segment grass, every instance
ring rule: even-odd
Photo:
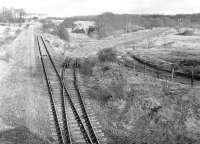
[[[48,144],[50,143],[46,141],[41,138],[35,134],[31,132],[28,128],[21,126],[19,127],[17,127],[13,129],[0,132],[0,142],[6,143],[17,144]]]
[[[189,126],[188,119],[192,113],[194,119],[198,120],[196,111],[197,107],[200,103],[198,96],[198,90],[194,90],[189,87],[173,83],[163,82],[141,74],[136,75],[132,72],[115,64],[103,63],[105,64],[97,65],[94,68],[92,77],[86,78],[85,81],[89,89],[88,91],[90,96],[93,101],[95,100],[95,106],[93,107],[98,114],[105,127],[105,130],[110,139],[110,144],[123,143],[125,139],[126,139],[127,144],[138,143],[148,144],[163,143],[167,144],[176,143],[188,143],[195,144],[199,142],[198,137],[198,133],[187,127]],[[126,138],[123,137],[126,132]],[[101,107],[97,109],[96,107]],[[188,113],[188,111],[192,112]]]

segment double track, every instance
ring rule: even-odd
[[[46,84],[50,102],[50,109],[52,113],[51,121],[52,131],[52,136],[56,143],[63,144],[98,144],[101,142],[105,143],[106,139],[101,130],[101,137],[99,137],[99,131],[98,134],[98,138],[97,138],[95,130],[98,131],[102,128],[99,123],[92,126],[90,121],[89,116],[86,111],[85,105],[82,98],[77,84],[76,69],[72,69],[73,73],[69,76],[74,80],[68,81],[64,78],[66,78],[66,73],[65,68],[62,69],[60,75],[57,69],[57,65],[53,60],[49,52],[45,42],[42,36],[37,36],[37,40],[40,58],[42,66],[44,76]],[[73,86],[69,94],[69,87],[67,90],[66,84],[70,84]],[[72,90],[75,92],[72,95],[71,91]]]

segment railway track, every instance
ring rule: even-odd
[[[88,97],[87,93],[86,93],[81,81],[80,76],[78,72],[78,68],[72,67],[74,68],[67,68],[65,67],[63,72],[64,72],[63,76],[64,82],[68,91],[70,96],[71,96],[72,100],[73,101],[79,115],[80,115],[84,125],[86,128],[87,132],[90,136],[91,137],[91,141],[95,144],[105,144],[107,140],[103,133],[101,125],[98,121],[93,110],[92,111],[92,107],[88,99]],[[73,133],[78,133],[77,128],[77,127],[74,121],[74,116],[72,115],[72,111],[69,106],[68,109],[67,113],[68,111],[69,122],[70,132],[74,135]],[[81,97],[84,96],[84,99]],[[82,140],[79,141],[83,141],[83,138]]]
[[[67,74],[65,68],[62,69],[60,75],[56,67],[58,65],[53,60],[48,50],[44,40],[42,36],[37,36],[37,40],[39,53],[45,80],[49,97],[50,103],[50,107],[51,115],[50,119],[52,132],[51,133],[54,140],[53,143],[64,144],[95,144],[106,143],[106,139],[101,129],[101,126],[97,120],[94,116],[94,111],[93,113],[89,111],[89,113],[86,112],[86,107],[89,107],[85,105],[80,92],[77,84],[76,69],[72,69],[73,73]],[[65,77],[72,79],[69,81]]]

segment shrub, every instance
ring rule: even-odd
[[[117,56],[116,51],[113,50],[113,48],[105,48],[107,49],[100,50],[98,53],[98,58],[100,62],[116,62],[117,60]]]
[[[25,29],[28,29],[30,25],[31,24],[26,24],[25,27]]]
[[[91,58],[87,58],[82,61],[80,67],[80,73],[86,75],[90,76],[90,74],[91,76],[93,72],[93,68],[97,63],[97,59],[93,57],[89,57]]]
[[[112,96],[109,92],[108,89],[100,87],[99,85],[95,85],[91,87],[92,88],[88,90],[90,91],[88,91],[90,96],[91,96],[91,98],[95,99],[101,103],[102,105],[106,105],[111,98],[112,100]]]
[[[22,31],[19,29],[15,31],[16,36],[17,35]]]
[[[193,36],[194,34],[195,33],[191,30],[185,30],[185,31],[178,33],[178,35],[187,36]]]
[[[10,27],[7,27],[4,31],[4,33],[3,31],[4,35],[8,35],[9,31],[10,31]]]
[[[66,41],[69,41],[69,36],[68,32],[64,26],[61,25],[57,26],[56,30],[57,28],[57,31],[56,32],[58,36],[62,39]]]
[[[49,21],[48,22],[44,22],[42,28],[45,32],[48,32],[54,35],[56,35],[60,37],[62,39],[66,41],[69,41],[69,36],[68,32],[63,25],[60,25],[58,26],[53,23]]]
[[[45,31],[49,31],[50,29],[54,29],[55,30],[56,29],[56,25],[54,23],[50,22],[44,22],[42,26],[42,29]]]

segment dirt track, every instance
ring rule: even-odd
[[[10,56],[8,65],[9,69],[5,77],[2,78],[0,82],[0,87],[1,91],[0,96],[0,121],[5,124],[0,127],[0,131],[1,133],[7,130],[11,130],[16,127],[23,126],[27,128],[32,132],[35,133],[41,137],[46,138],[49,134],[49,125],[47,120],[49,116],[48,111],[48,107],[49,101],[45,94],[45,85],[43,85],[43,81],[42,76],[40,70],[40,63],[36,60],[37,54],[34,38],[34,32],[37,26],[30,26],[30,28],[21,32],[21,33],[7,48]],[[0,136],[0,143],[4,141],[5,138]]]

